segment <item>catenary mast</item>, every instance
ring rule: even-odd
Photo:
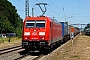
[[[25,17],[28,17],[29,15],[29,0],[25,0]]]

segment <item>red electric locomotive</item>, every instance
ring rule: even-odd
[[[62,40],[62,28],[61,24],[56,21],[55,19],[52,19],[48,17],[44,16],[41,16],[37,17],[27,17],[24,21],[23,27],[22,42],[22,47],[26,49],[24,50],[40,50],[49,48],[53,47],[54,44],[55,46],[55,43]]]

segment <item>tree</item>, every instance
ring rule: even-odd
[[[23,21],[21,17],[20,16],[19,14],[18,16],[17,9],[16,10],[15,6],[11,5],[13,4],[7,0],[0,0],[0,32],[9,33],[16,33],[18,37],[19,36],[20,37],[22,30],[22,25]],[[17,31],[18,31],[18,32],[17,33]]]
[[[84,29],[84,33],[88,27],[89,28],[90,28],[90,24],[89,22],[85,28]]]

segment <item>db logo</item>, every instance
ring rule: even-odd
[[[37,33],[35,32],[33,32],[32,35],[37,35]]]

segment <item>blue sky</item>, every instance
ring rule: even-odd
[[[30,14],[29,12],[30,16],[32,14],[31,9],[33,6],[34,6],[34,12],[34,15],[37,16],[42,14],[40,8],[37,6],[35,6],[34,5],[37,3],[44,2],[50,5],[48,6],[47,7],[47,11],[45,15],[50,17],[54,17],[59,21],[65,21],[66,18],[66,22],[67,20],[70,24],[77,23],[85,24],[90,23],[90,0],[29,0]],[[22,18],[24,19],[25,17],[25,0],[7,0],[10,1],[15,7],[16,5],[17,12],[21,17]],[[71,18],[68,18],[69,17]]]

